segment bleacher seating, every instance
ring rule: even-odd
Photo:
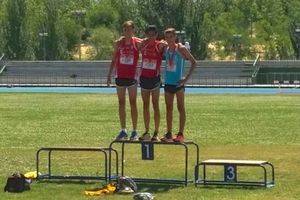
[[[77,61],[66,62],[62,61],[53,61],[49,62],[39,61],[34,62],[28,61],[14,61],[7,64],[6,71],[0,78],[0,84],[29,85],[76,85],[80,86],[89,85],[105,85],[106,81],[107,71],[111,62],[109,61],[75,62]],[[197,66],[188,84],[192,86],[205,85],[247,85],[252,83],[252,79],[251,77],[253,70],[252,66],[243,61],[198,61]],[[187,61],[187,66],[185,71],[189,70],[189,65]],[[162,80],[163,78],[163,72],[162,74]]]
[[[300,80],[300,61],[298,60],[280,60],[282,61],[274,60],[270,60],[268,61],[262,61],[260,62],[261,68],[257,76],[256,82],[259,84],[273,84],[275,80],[276,82],[277,80],[280,84],[289,85],[293,85],[295,81]]]

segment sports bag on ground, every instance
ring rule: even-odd
[[[12,176],[8,177],[6,185],[5,184],[4,192],[22,192],[26,190],[30,190],[30,186],[26,179],[24,175],[20,173],[14,173]]]

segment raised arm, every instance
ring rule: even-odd
[[[179,49],[179,51],[185,59],[189,60],[189,61],[191,65],[190,69],[186,75],[185,78],[180,81],[180,85],[182,86],[183,85],[188,81],[192,73],[196,66],[196,61],[194,57],[192,55],[187,49],[186,47],[180,44]]]

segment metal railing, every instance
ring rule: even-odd
[[[0,58],[0,76],[2,74],[5,69],[6,65],[5,56],[3,53],[2,56]]]
[[[233,75],[227,74],[225,77],[221,74],[213,74],[205,76],[193,75],[191,77],[186,86],[193,87],[249,87],[257,85],[271,84],[275,84],[276,80],[279,83],[289,85],[289,84],[293,85],[294,84],[299,85],[300,77],[300,73],[259,73],[256,78],[256,82],[253,82],[252,77],[235,77],[234,73]],[[17,74],[19,75],[0,76],[0,86],[68,86],[91,87],[106,87],[106,75],[94,75],[92,74],[84,76],[77,77],[71,78],[73,77],[62,76],[58,74],[54,74],[47,76],[41,76],[35,77],[28,74]],[[164,78],[162,75],[162,81]],[[111,85],[114,86],[114,83]]]
[[[27,72],[10,73],[6,73],[5,76],[0,76],[0,85],[5,86],[86,86],[93,87],[106,86],[107,78],[107,68],[93,73],[84,72],[80,72],[76,73],[70,72],[65,73],[59,72],[56,73],[52,72],[48,72],[44,74],[34,74]],[[211,71],[205,71],[206,69],[197,66],[190,79],[186,85],[193,87],[206,86],[234,86],[251,85],[252,81],[251,76],[247,75],[243,76],[239,70],[229,72],[223,69]],[[162,68],[161,73],[161,78],[164,82],[164,68]],[[189,67],[186,67],[186,73],[189,69]],[[203,69],[205,72],[204,74]]]
[[[257,84],[274,84],[293,85],[300,85],[300,73],[294,72],[292,73],[259,73],[257,77],[256,78]]]
[[[252,78],[255,78],[257,75],[260,68],[260,64],[259,63],[260,59],[260,55],[258,54],[253,64],[253,69]]]

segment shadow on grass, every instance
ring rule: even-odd
[[[38,180],[40,181],[35,181],[34,184],[54,184],[56,185],[71,184],[86,185],[89,190],[97,190],[99,189],[106,184],[105,181],[94,181],[76,180]],[[137,183],[138,188],[138,192],[146,192],[157,193],[161,193],[169,191],[173,189],[185,187],[182,185],[173,185],[162,183]]]
[[[137,183],[139,193],[140,192],[153,192],[157,193],[162,192],[166,192],[173,189],[184,187],[183,185],[170,185],[166,184],[150,183]]]
[[[80,180],[40,180],[33,183],[37,184],[41,184],[45,183],[54,184],[73,184],[84,185],[82,184],[87,185],[92,185],[99,184],[99,186],[101,186],[105,184],[105,181],[96,181],[92,180],[94,181]]]
[[[218,185],[220,186],[198,186],[195,188],[210,190],[216,189],[229,190],[264,190],[268,188],[256,186],[224,186]]]

